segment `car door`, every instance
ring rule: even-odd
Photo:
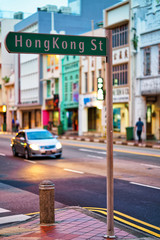
[[[14,146],[16,150],[17,153],[20,153],[20,145],[19,147],[20,143],[20,138],[21,132],[19,132],[15,137],[14,142]]]
[[[18,138],[19,143],[18,146],[19,152],[20,154],[24,154],[24,150],[26,145],[25,134],[26,133],[22,132],[19,134],[19,140]]]

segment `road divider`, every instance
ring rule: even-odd
[[[92,158],[105,159],[103,157],[92,155],[87,155],[88,157]]]
[[[64,171],[67,171],[75,173],[84,174],[84,172],[70,169],[66,169],[65,167]]]
[[[153,186],[149,185],[147,185],[139,183],[134,182],[130,182],[130,184],[137,185],[139,186],[151,188],[160,190],[160,188],[158,187]]]
[[[88,152],[100,154],[106,154],[106,152],[101,152],[87,149],[80,148],[82,149],[79,149],[79,151]]]
[[[34,164],[37,162],[29,160],[24,159],[25,162],[28,162]]]
[[[142,164],[140,165],[144,166],[151,168],[160,168],[160,166],[147,164]]]

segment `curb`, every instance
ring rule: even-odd
[[[160,149],[160,143],[152,143],[154,144],[150,143],[141,143],[126,141],[117,140],[113,140],[113,144],[118,145],[125,145],[137,147],[147,148]],[[90,138],[82,136],[83,137],[77,136],[58,136],[59,139],[69,140],[73,140],[89,142],[102,143],[106,143],[107,141],[106,139]]]
[[[137,147],[148,148],[152,148],[158,150],[160,150],[160,141],[156,142],[158,143],[152,142],[154,143],[149,143],[145,142],[141,143],[131,141],[113,140],[113,144],[118,145],[123,145]],[[58,137],[59,139],[70,140],[82,141],[87,142],[104,143],[106,144],[107,140],[105,139],[96,138],[84,136],[71,136],[59,135]],[[4,132],[0,132],[0,136],[5,137],[14,137],[16,133]]]

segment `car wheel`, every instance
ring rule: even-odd
[[[61,158],[61,155],[63,154],[61,154],[54,156],[57,158],[55,159]]]
[[[18,156],[18,152],[17,154],[16,149],[13,145],[12,150],[13,156]]]
[[[24,155],[25,159],[30,159],[30,157],[28,149],[25,149]]]

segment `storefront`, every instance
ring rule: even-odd
[[[115,88],[113,90],[113,128],[114,132],[118,132],[124,134],[126,133],[126,128],[129,124],[129,88],[127,87]]]
[[[95,93],[92,94],[80,95],[79,106],[79,135],[82,135],[89,132],[95,134],[93,133],[98,133],[102,135],[103,131],[102,114],[103,105],[103,101],[98,101],[97,98],[97,94]]]
[[[147,139],[160,139],[160,97],[156,96],[150,96],[146,97],[146,110],[147,108],[146,115],[146,135]]]
[[[2,131],[6,131],[6,112],[7,110],[6,105],[2,105],[1,107],[0,105],[0,130]]]
[[[60,123],[60,117],[58,105],[59,105],[59,98],[57,94],[55,97],[54,95],[54,99],[46,99],[45,102],[45,110],[41,111],[43,112],[43,126],[44,128],[48,128],[50,130],[54,127],[58,127],[58,126]]]
[[[17,106],[17,119],[19,120],[20,124],[20,128],[23,129],[38,128],[42,127],[41,118],[41,105],[35,104],[31,104],[33,105],[25,105]]]

